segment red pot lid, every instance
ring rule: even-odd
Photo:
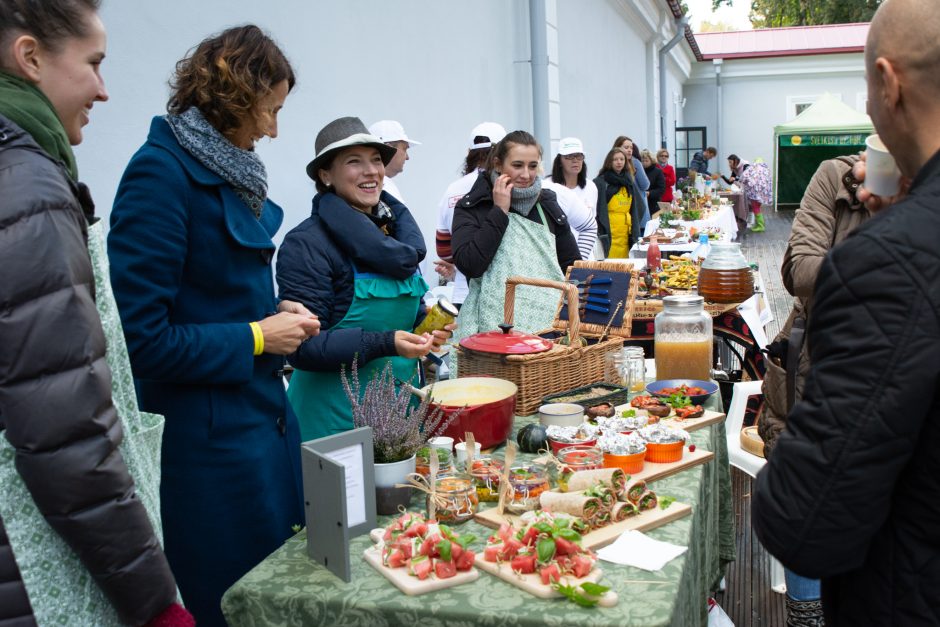
[[[513,325],[500,324],[498,330],[475,334],[460,341],[460,346],[466,349],[482,352],[500,354],[529,354],[547,351],[551,349],[553,343],[549,340],[533,335],[511,330]]]

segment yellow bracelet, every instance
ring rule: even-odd
[[[264,350],[264,339],[262,331],[258,322],[251,322],[249,324],[253,334],[254,342],[254,350],[253,355],[257,356],[262,354]]]

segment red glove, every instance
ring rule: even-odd
[[[184,608],[179,603],[174,603],[168,607],[162,612],[145,624],[145,627],[194,627],[196,623],[194,617]]]

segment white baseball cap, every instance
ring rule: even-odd
[[[398,141],[406,141],[410,146],[419,145],[422,143],[408,138],[402,126],[398,121],[390,120],[380,120],[369,127],[369,133],[379,138],[382,142],[386,143]]]
[[[575,154],[584,154],[583,144],[580,139],[573,137],[568,137],[560,140],[558,148],[558,154],[565,156]]]
[[[494,122],[483,122],[472,129],[469,145],[470,150],[490,147],[505,138],[506,132],[503,126]],[[486,138],[490,141],[476,142],[477,137]]]

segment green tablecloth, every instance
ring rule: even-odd
[[[713,461],[652,483],[652,490],[692,505],[693,514],[647,533],[655,539],[688,546],[689,550],[656,573],[599,561],[604,574],[600,583],[611,586],[619,595],[619,604],[612,608],[582,609],[562,599],[541,600],[482,571],[478,581],[415,597],[404,595],[360,557],[371,542],[365,535],[351,541],[352,582],[347,584],[307,557],[305,532],[296,535],[236,583],[223,597],[222,610],[232,627],[278,625],[383,626],[436,627],[576,625],[607,626],[706,625],[707,617],[706,599],[722,577],[726,563],[735,559],[733,510],[724,423],[720,423],[691,433],[696,446],[717,453]],[[473,521],[460,526],[460,532],[476,534],[475,546],[481,555],[484,539],[493,531]],[[721,407],[719,398],[709,399],[709,408]],[[413,500],[412,510],[423,510],[423,501]],[[533,418],[517,418],[517,427],[529,423]],[[380,516],[380,525],[388,520]]]

